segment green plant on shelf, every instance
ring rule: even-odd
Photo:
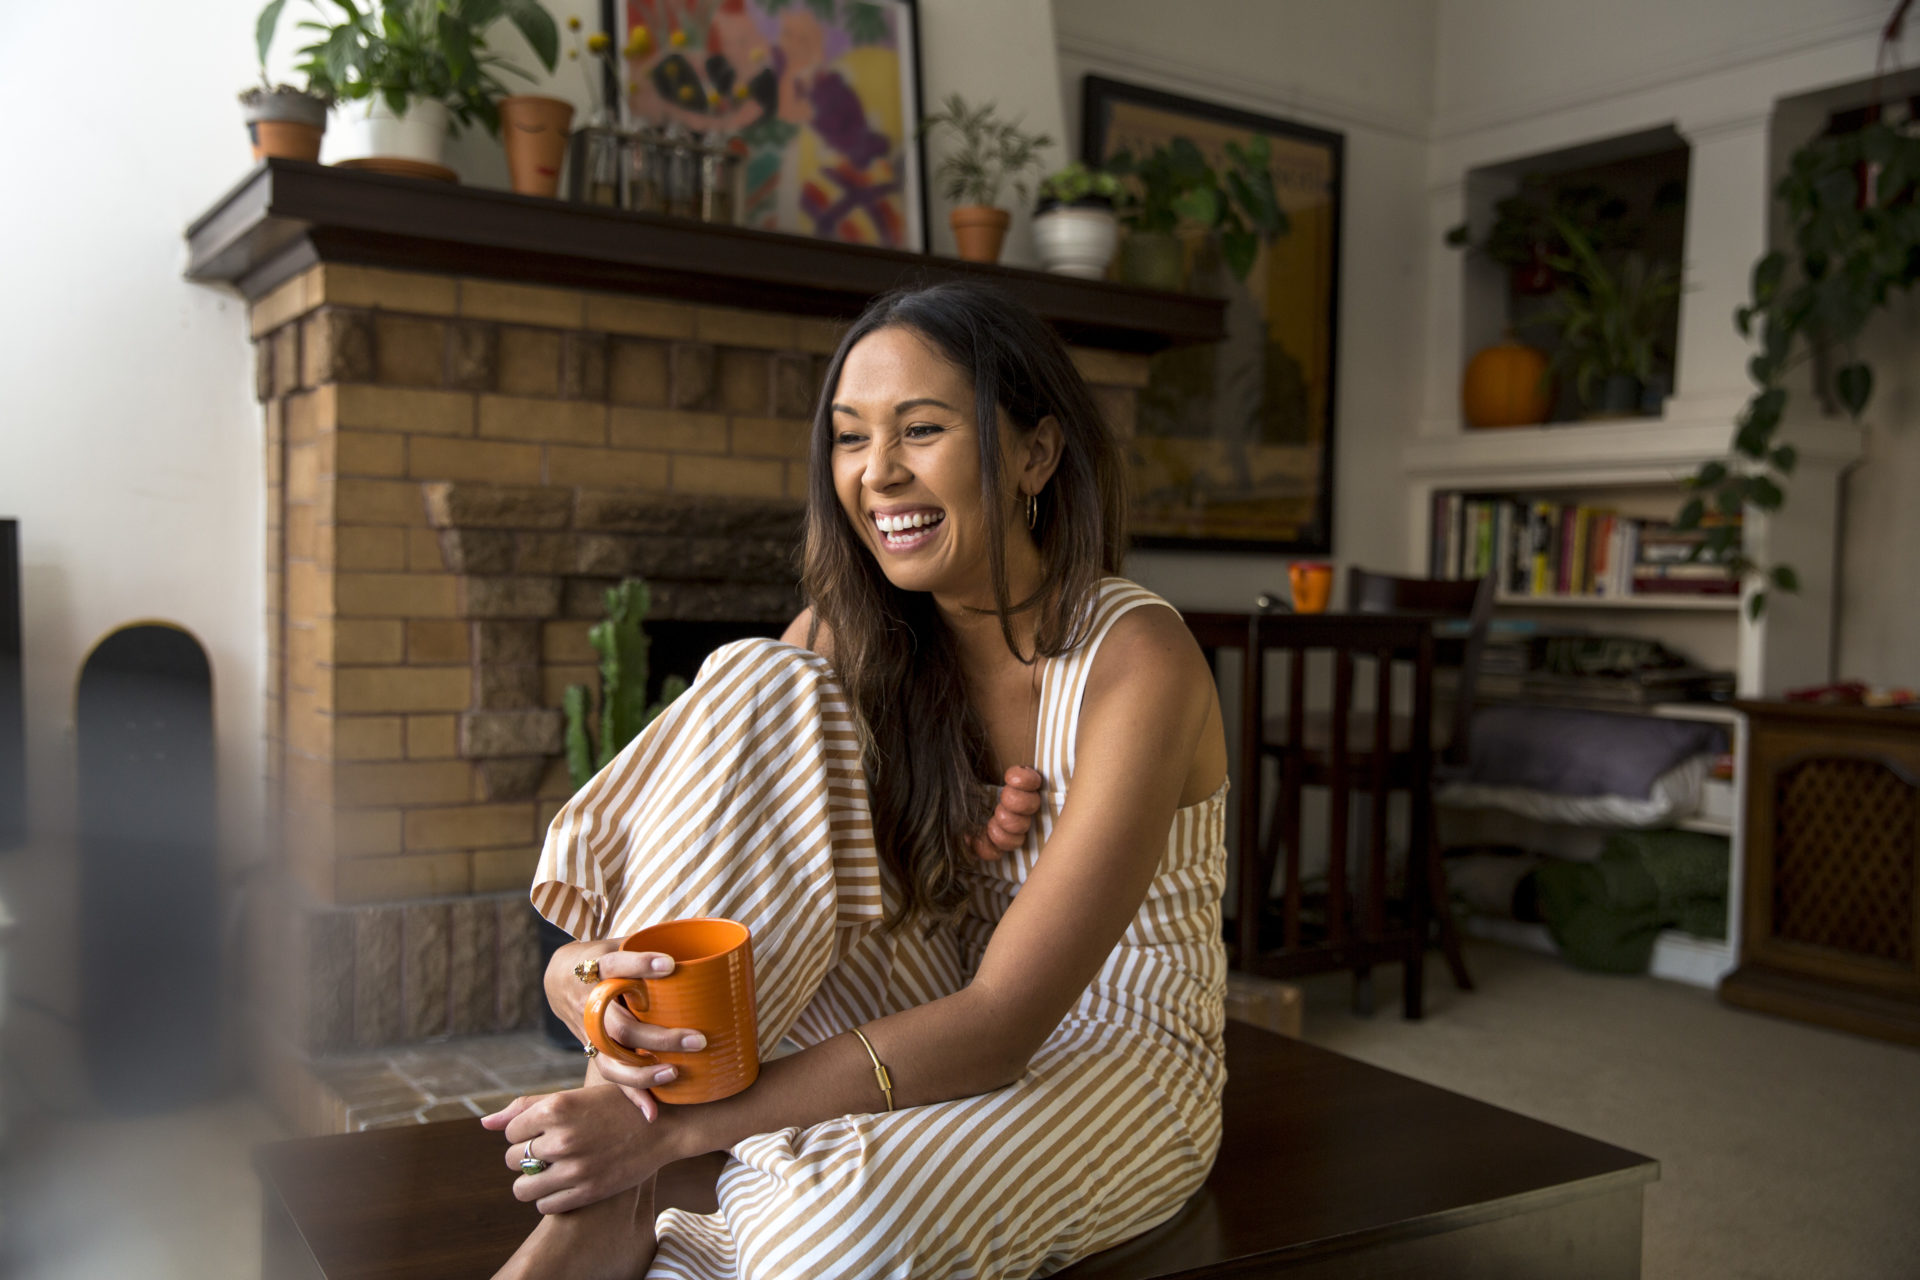
[[[398,116],[415,100],[441,101],[461,125],[481,124],[491,134],[499,134],[498,100],[508,93],[496,72],[534,79],[529,73],[486,49],[485,31],[503,18],[520,32],[549,73],[557,63],[560,36],[553,18],[537,0],[365,0],[330,0],[330,9],[309,0],[328,20],[303,20],[297,25],[314,36],[302,49],[298,69],[307,74],[312,91],[343,101],[365,101],[378,96]],[[257,18],[256,39],[263,64],[287,0],[270,0]]]
[[[1581,403],[1594,406],[1596,386],[1611,378],[1630,378],[1642,385],[1652,380],[1665,355],[1661,345],[1680,292],[1680,277],[1672,264],[1651,261],[1639,251],[1619,252],[1610,262],[1591,238],[1569,218],[1553,212],[1547,221],[1566,251],[1547,258],[1561,282],[1548,309],[1522,326],[1545,328],[1559,337],[1549,371],[1572,378]]]
[[[955,137],[955,145],[936,166],[935,173],[945,199],[958,206],[997,206],[1003,186],[1011,185],[1023,207],[1032,201],[1032,178],[1043,166],[1040,152],[1054,144],[1049,134],[1022,131],[1017,121],[1002,121],[993,102],[973,107],[958,93],[950,95],[938,110],[926,116],[920,126],[922,134],[943,130]]]

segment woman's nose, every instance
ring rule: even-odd
[[[895,487],[909,476],[909,471],[899,453],[897,446],[887,443],[875,442],[870,449],[863,482],[870,489],[877,491]]]

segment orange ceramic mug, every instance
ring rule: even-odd
[[[677,1078],[651,1090],[662,1102],[683,1104],[714,1101],[738,1093],[753,1083],[759,1071],[750,938],[748,927],[727,919],[701,918],[665,922],[634,933],[621,944],[621,951],[662,953],[673,958],[676,968],[663,978],[609,978],[595,985],[583,1009],[585,1030],[594,1048],[614,1060],[636,1067],[672,1065]],[[697,1031],[706,1037],[706,1048],[689,1052],[635,1051],[610,1038],[605,1027],[606,1008],[614,999],[622,999],[632,1016],[652,1025]]]
[[[1330,563],[1297,561],[1289,564],[1288,569],[1293,607],[1297,613],[1323,613],[1329,602],[1334,569]]]

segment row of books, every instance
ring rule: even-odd
[[[1654,595],[1734,595],[1740,587],[1736,575],[1706,550],[1707,529],[1681,530],[1666,522],[1626,516],[1610,508],[1502,495],[1479,495],[1445,492],[1434,495],[1429,570],[1430,577],[1458,579],[1493,575],[1502,598],[1564,596],[1607,598]]]

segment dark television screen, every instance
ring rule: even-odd
[[[0,850],[22,845],[26,838],[24,708],[22,656],[22,601],[17,520],[0,519]]]

